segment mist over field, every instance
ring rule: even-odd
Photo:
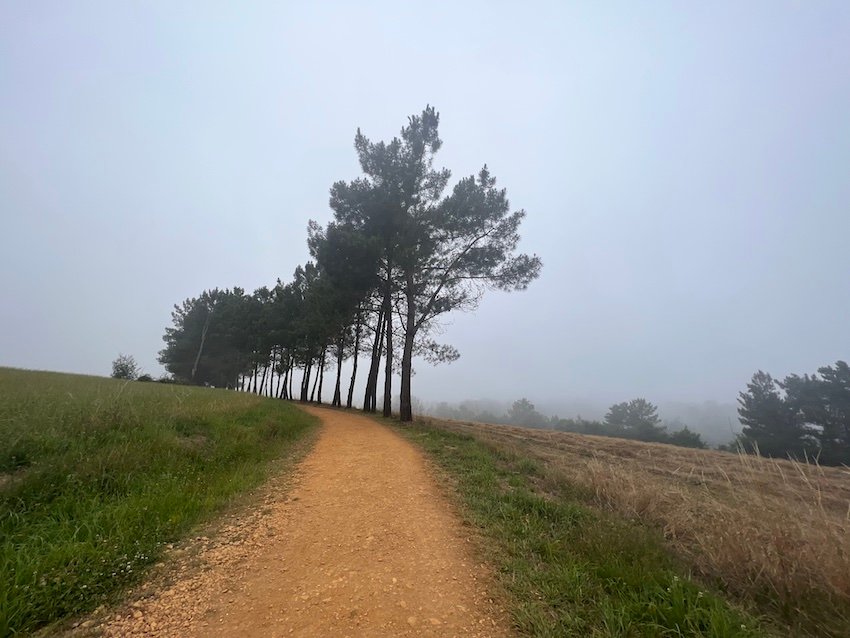
[[[789,2],[691,4],[431,3],[427,8],[390,2],[304,5],[262,2],[244,6],[90,3],[3,3],[0,18],[0,365],[106,375],[117,353],[129,353],[154,377],[164,372],[156,359],[173,305],[210,288],[272,286],[309,258],[304,235],[309,218],[327,224],[330,185],[360,174],[352,144],[358,127],[373,140],[388,139],[428,103],[439,108],[442,148],[436,162],[453,170],[452,184],[487,165],[515,209],[525,209],[519,250],[540,255],[544,269],[526,292],[487,295],[475,312],[447,315],[437,339],[460,350],[460,360],[436,367],[416,359],[413,394],[428,405],[483,397],[505,406],[524,396],[548,416],[601,418],[611,404],[641,396],[658,405],[660,416],[704,431],[710,441],[726,440],[737,397],[756,370],[804,374],[848,356],[850,149],[850,5],[845,2]]]
[[[672,430],[685,426],[701,434],[703,441],[712,446],[727,444],[741,431],[736,402],[722,403],[714,401],[699,402],[661,402],[658,406],[658,414],[664,426]],[[419,406],[421,411],[430,415],[449,418],[488,421],[487,415],[499,418],[508,414],[513,402],[490,399],[471,399],[457,402],[431,402],[421,401]],[[589,420],[602,421],[611,405],[600,402],[569,400],[531,400],[536,410],[545,416],[568,418],[578,417]],[[634,397],[622,397],[617,403]]]

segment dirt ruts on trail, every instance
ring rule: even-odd
[[[509,623],[487,590],[492,580],[487,568],[474,558],[471,542],[431,475],[420,452],[391,430],[366,417],[341,411],[305,407],[324,422],[317,443],[297,469],[291,490],[272,484],[260,509],[227,525],[215,539],[199,538],[205,545],[188,567],[185,560],[158,590],[141,587],[142,597],[97,621],[88,621],[90,631],[108,636],[274,637],[279,636],[507,636]]]

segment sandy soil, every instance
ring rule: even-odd
[[[280,636],[508,636],[507,617],[487,592],[492,580],[487,568],[474,558],[473,545],[436,484],[420,452],[396,434],[366,417],[341,411],[306,408],[325,422],[315,447],[298,467],[291,490],[272,483],[257,510],[232,522],[213,540],[202,536],[195,541],[202,546],[191,561],[173,561],[164,567],[175,572],[161,586],[138,589],[136,601],[77,628],[108,636],[276,637]]]

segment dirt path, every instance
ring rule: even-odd
[[[223,540],[209,542],[192,567],[180,566],[181,575],[170,585],[112,615],[101,628],[106,636],[148,635],[213,637],[334,636],[508,636],[506,617],[489,598],[485,587],[490,579],[486,568],[475,562],[469,539],[430,475],[421,454],[412,445],[388,429],[360,415],[324,409],[307,408],[325,422],[317,443],[296,471],[295,486],[286,494],[272,488],[261,511],[224,529]]]

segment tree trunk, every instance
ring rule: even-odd
[[[293,390],[294,368],[295,364],[294,359],[294,354],[290,360],[289,383],[289,387],[288,398],[292,401],[294,398]]]
[[[355,337],[352,374],[348,391],[346,407],[350,409],[352,407],[353,395],[357,371],[359,355],[360,338],[362,327],[361,307],[358,304],[358,307],[355,330]]]
[[[213,312],[214,307],[209,309],[202,331],[199,348],[191,372],[191,381],[194,383],[197,370],[204,346],[209,325]]]
[[[304,373],[302,379],[302,383],[300,395],[300,400],[307,403],[309,394],[309,385],[312,360],[309,356],[305,364]]]
[[[323,369],[323,365],[324,351],[318,361],[319,365],[319,370],[315,378],[313,385],[312,391],[310,397],[310,402],[314,402],[318,385]]]
[[[289,380],[290,370],[290,354],[287,352],[285,360],[285,365],[283,369],[283,376],[282,385],[280,391],[279,398],[284,399],[288,399],[289,397],[288,389],[287,385]],[[284,360],[282,358],[282,365]]]
[[[275,396],[275,389],[274,380],[275,372],[277,368],[276,361],[277,363],[277,350],[275,347],[272,351],[272,354],[270,358],[270,365],[269,384],[267,394],[267,396],[271,398],[271,397]]]
[[[253,378],[253,388],[252,390],[255,395],[257,393],[257,389],[258,367],[258,363],[255,362],[252,378]]]
[[[260,389],[259,393],[262,397],[265,391],[266,378],[269,367],[267,363],[263,368],[263,372],[262,377],[260,383]]]
[[[277,385],[273,395],[276,399],[281,397],[281,386],[283,379],[283,352],[281,348],[279,355],[281,360],[277,366],[278,376]]]
[[[340,335],[337,348],[337,370],[335,388],[332,405],[336,407],[341,407],[341,372],[344,353],[344,341],[345,331],[343,330]]]
[[[411,275],[407,275],[406,280],[407,287],[406,298],[407,303],[406,326],[401,371],[400,418],[404,422],[413,421],[412,407],[411,386],[412,358],[416,326],[415,325],[416,312],[415,299],[413,292],[413,280]]]
[[[392,413],[392,381],[393,347],[392,335],[393,329],[391,299],[390,267],[388,264],[387,271],[388,278],[384,301],[386,345],[385,375],[384,386],[383,417],[391,417]]]
[[[273,348],[269,361],[269,367],[268,384],[265,393],[267,397],[271,397],[274,386],[275,366],[276,351]]]
[[[375,335],[372,348],[372,356],[369,374],[367,380],[363,410],[367,412],[374,412],[376,409],[376,390],[383,345],[383,332],[384,326],[383,315],[383,306],[378,314],[378,317],[375,329]]]
[[[317,401],[320,405],[322,402],[322,393],[324,373],[325,368],[327,347],[325,347],[322,352],[320,369],[319,374],[319,385],[318,390]]]

